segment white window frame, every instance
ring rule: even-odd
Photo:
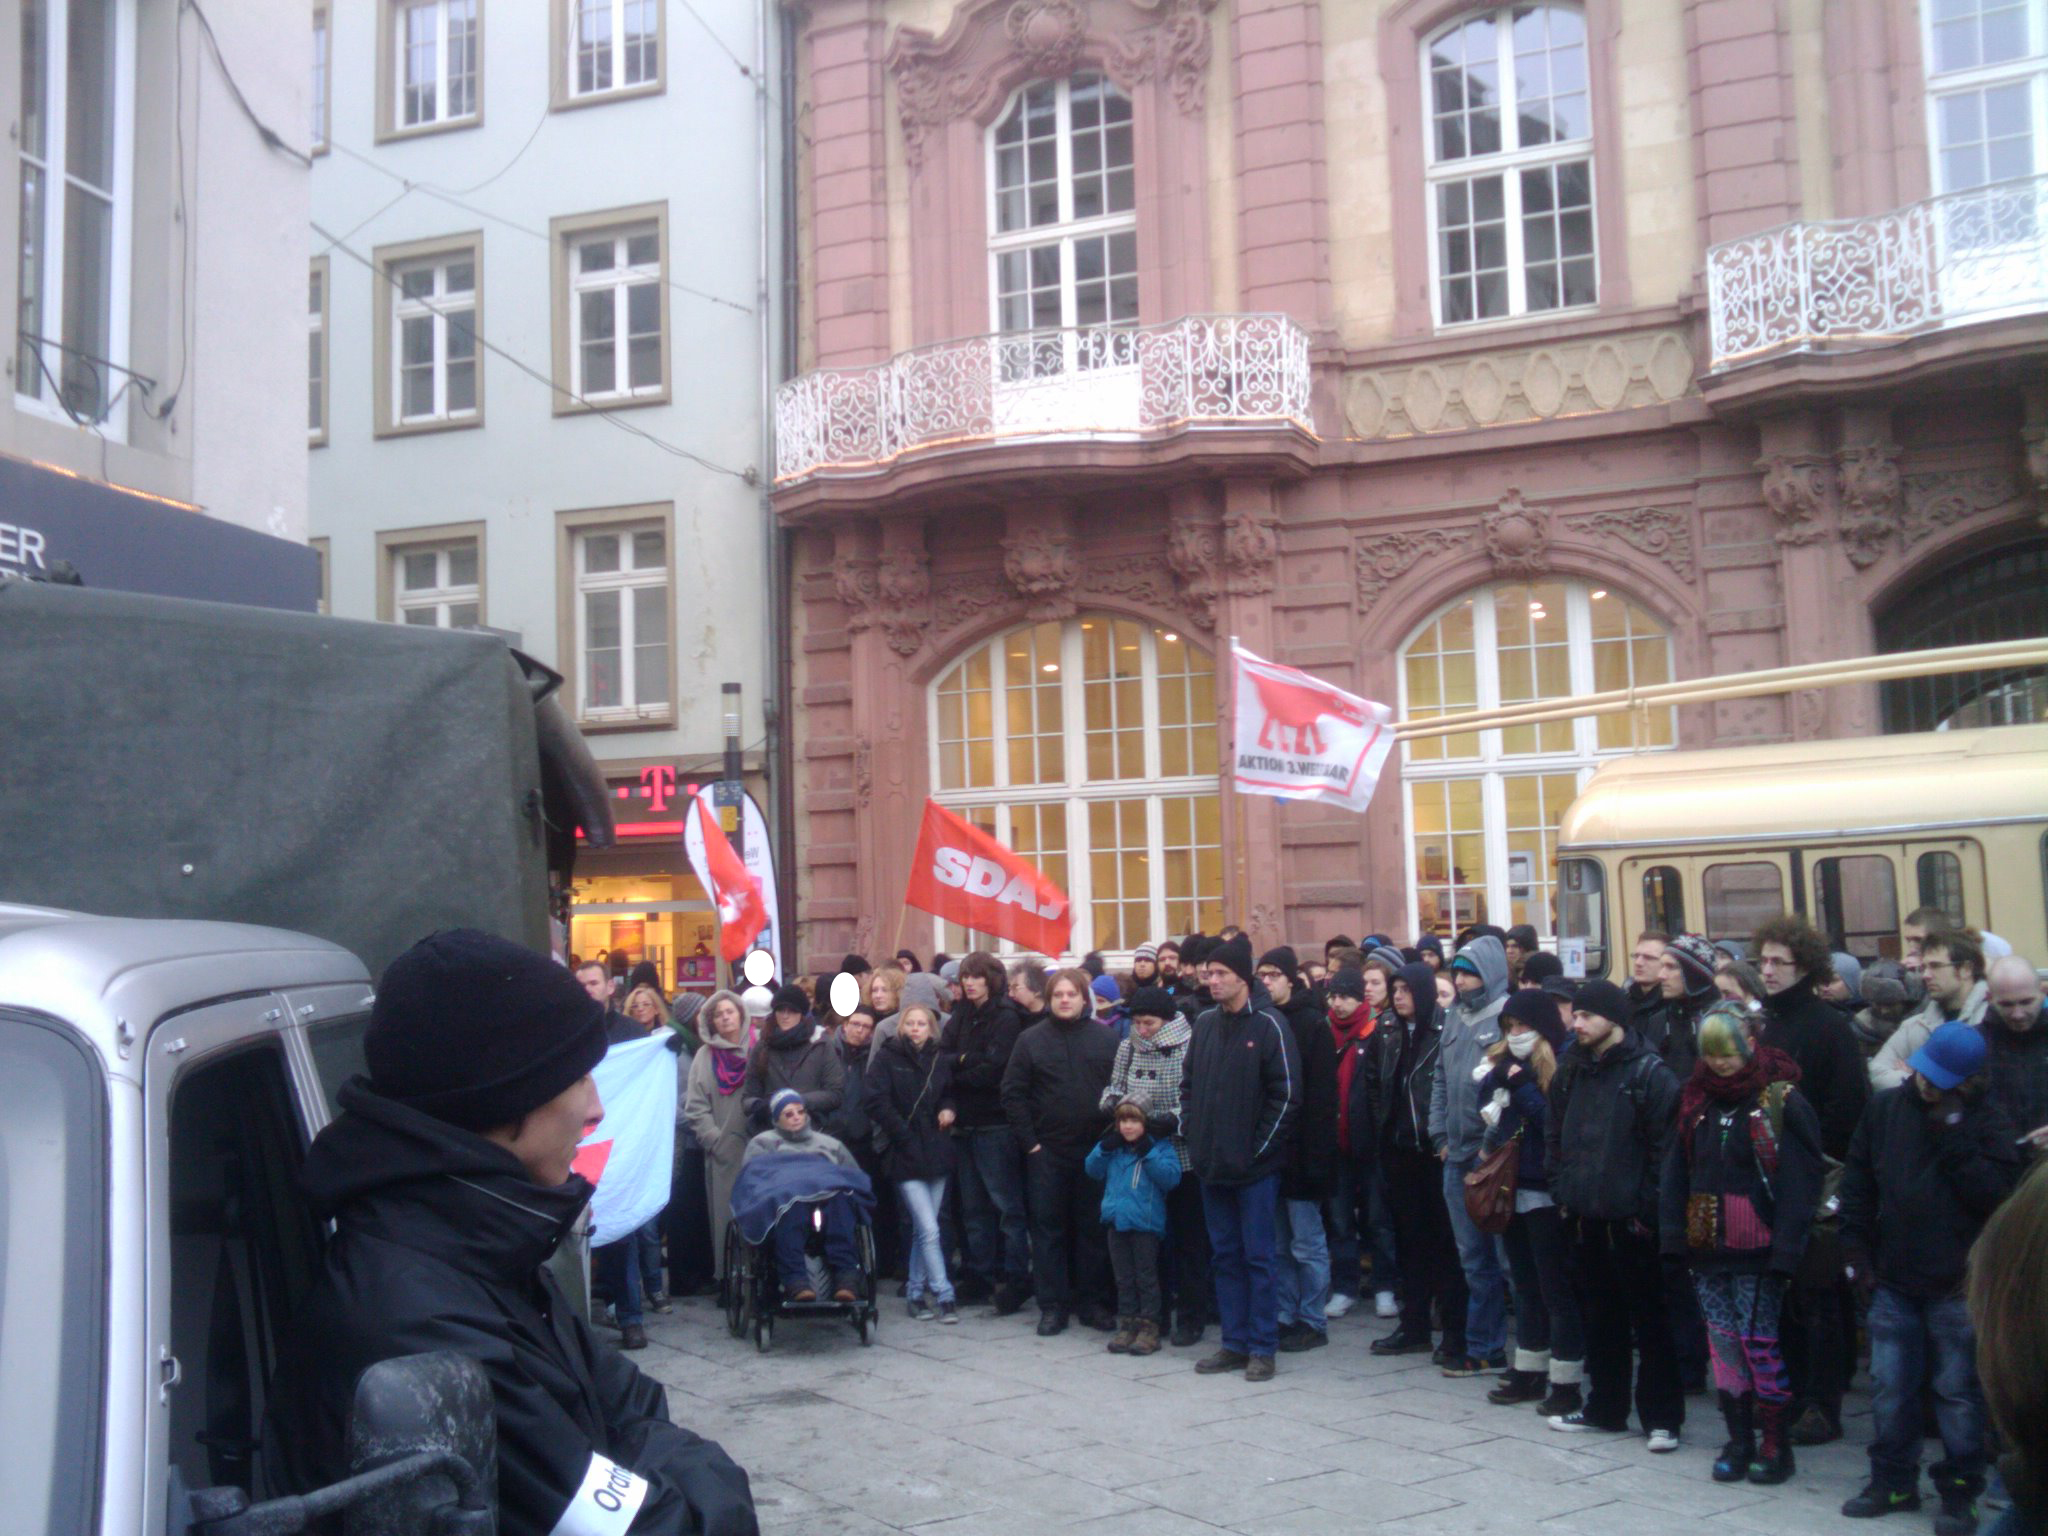
[[[467,246],[394,262],[389,268],[390,292],[389,379],[391,424],[405,428],[472,422],[480,416],[482,405],[482,352],[478,330],[481,266],[476,249]],[[407,321],[428,320],[432,328],[433,407],[429,412],[406,415],[404,386],[405,364],[403,337]],[[448,403],[450,359],[448,347],[451,322],[466,313],[471,342],[470,363],[474,371],[471,406],[452,410]],[[410,299],[402,289],[405,275],[429,270],[433,275],[432,294]],[[471,288],[452,292],[448,286],[449,268],[459,263],[471,266]],[[469,303],[456,302],[466,292]]]
[[[637,519],[615,523],[596,523],[571,529],[574,627],[578,708],[582,719],[602,723],[631,722],[668,717],[673,709],[676,619],[671,581],[673,562],[673,533],[664,519]],[[655,586],[670,594],[665,602],[665,641],[668,651],[668,692],[659,699],[600,707],[591,702],[588,596],[603,592],[619,592],[620,695],[623,700],[638,700],[636,616],[632,593]],[[590,539],[612,535],[620,540],[620,570],[590,574],[586,569],[586,553]],[[662,563],[652,567],[628,566],[634,534],[659,533],[664,541]]]
[[[47,170],[67,164],[68,82],[63,64],[68,55],[69,10],[62,0],[49,0],[44,9],[48,61],[44,100],[45,152],[39,161],[28,155],[20,140],[20,104],[17,99],[17,208],[20,200],[20,168],[31,162],[44,172],[43,224],[35,248],[39,255],[40,334],[61,342],[64,310],[65,206],[77,180],[67,171],[52,177]],[[114,28],[112,163],[108,336],[107,362],[123,367],[130,348],[131,256],[134,191],[136,0],[109,0]],[[34,371],[38,392],[24,390],[24,347],[16,336],[16,408],[71,427],[76,421],[60,401],[46,396],[51,382],[39,368]],[[108,375],[105,392],[115,398],[97,429],[107,439],[126,442],[129,414],[125,376]],[[61,381],[64,375],[61,350],[56,365],[47,369]],[[18,230],[16,258],[19,275],[23,232]]]
[[[308,446],[320,446],[328,443],[332,361],[329,325],[331,270],[327,257],[316,257],[310,262],[307,319],[308,341],[308,401],[318,400],[318,422],[308,422]],[[313,302],[311,286],[318,283],[318,303]],[[318,364],[314,363],[314,346],[318,345]]]
[[[1508,926],[1502,917],[1511,912],[1506,781],[1511,778],[1574,773],[1581,790],[1600,763],[1642,751],[1674,751],[1676,740],[1665,746],[1600,747],[1598,716],[1580,716],[1570,721],[1573,745],[1566,751],[1505,753],[1501,728],[1480,731],[1476,756],[1416,760],[1409,745],[1402,745],[1402,811],[1408,932],[1420,932],[1417,838],[1407,784],[1477,779],[1481,785],[1482,829],[1488,921]],[[1396,653],[1400,718],[1411,718],[1407,662],[1411,650],[1445,614],[1468,600],[1473,604],[1473,646],[1476,701],[1470,708],[1483,711],[1501,708],[1498,629],[1494,593],[1501,588],[1558,583],[1564,586],[1570,696],[1583,697],[1596,691],[1591,594],[1622,596],[1610,588],[1566,576],[1489,583],[1462,593],[1433,610],[1406,637]],[[1543,939],[1555,936],[1550,912],[1536,911],[1529,917]],[[1672,634],[1666,626],[1667,676],[1675,676]],[[1628,599],[1639,610],[1649,613],[1645,604]],[[1554,875],[1538,879],[1554,887]]]
[[[1072,97],[1073,76],[1054,81],[1035,81],[1019,87],[984,135],[990,334],[1017,338],[1046,336],[1042,329],[1006,331],[1002,316],[1001,260],[1004,255],[1057,245],[1060,265],[1060,352],[1057,362],[1034,344],[1027,375],[1105,366],[1136,366],[1134,343],[1116,344],[1117,335],[1139,324],[1139,314],[1115,318],[1090,328],[1091,334],[1111,338],[1106,349],[1100,341],[1085,349],[1078,329],[1078,286],[1075,247],[1080,240],[1105,239],[1105,283],[1112,294],[1115,281],[1139,276],[1136,261],[1128,274],[1112,273],[1108,266],[1106,237],[1123,234],[1137,235],[1135,110],[1131,122],[1133,145],[1133,209],[1077,219],[1074,212]],[[1058,210],[1056,223],[999,230],[998,133],[1032,90],[1049,84],[1054,87]],[[1128,96],[1105,75],[1100,76],[1103,86],[1132,105]],[[1020,370],[1011,366],[1004,376],[1015,376]]]
[[[326,5],[314,7],[312,19],[313,43],[311,94],[310,154],[319,155],[327,152],[330,128],[331,98],[331,13]]]
[[[481,592],[483,551],[480,539],[466,538],[435,545],[394,545],[389,549],[393,623],[412,624],[411,614],[432,613],[432,624],[415,626],[448,629],[478,627],[484,622]],[[406,560],[431,555],[436,565],[436,584],[427,588],[408,588],[404,582]],[[476,580],[465,584],[452,581],[452,557],[459,551],[467,551],[475,558]],[[472,604],[476,610],[475,625],[456,626],[452,618],[452,608]]]
[[[2028,52],[2017,59],[1957,70],[1937,71],[1934,0],[1925,0],[1920,8],[1926,84],[1927,136],[1931,188],[1937,195],[1966,189],[1945,186],[1941,124],[1941,100],[1947,96],[1975,92],[2004,85],[2027,84],[2029,88],[2032,176],[2048,175],[2048,0],[2027,0],[2022,9],[2028,30]]]
[[[482,39],[482,0],[469,0],[472,37],[469,110],[461,113],[449,112],[450,6],[466,0],[393,0],[390,11],[391,31],[387,41],[391,51],[391,132],[401,134],[474,123],[481,111]],[[412,122],[406,121],[409,53],[407,24],[410,13],[427,9],[434,12],[434,114]]]
[[[1498,103],[1503,147],[1518,130],[1511,6],[1497,5],[1465,11],[1432,30],[1420,45],[1421,129],[1424,151],[1424,193],[1431,316],[1436,330],[1452,331],[1597,312],[1604,283],[1599,246],[1599,168],[1595,147],[1591,36],[1585,35],[1587,126],[1585,137],[1440,161],[1437,153],[1431,51],[1437,40],[1477,19],[1490,16],[1494,22],[1501,96]],[[1591,303],[1532,309],[1528,305],[1521,185],[1521,172],[1582,160],[1586,165],[1595,299]],[[1439,189],[1448,183],[1473,182],[1496,174],[1501,178],[1508,304],[1507,313],[1446,321],[1443,308]],[[1584,21],[1582,8],[1554,4],[1552,8],[1576,11]]]
[[[566,20],[564,43],[563,99],[568,102],[581,103],[655,90],[662,84],[664,67],[662,30],[665,24],[665,0],[564,0],[563,9]],[[586,8],[607,7],[610,20],[610,43],[604,46],[611,55],[612,85],[583,90],[579,85],[582,52],[581,25]],[[652,19],[653,29],[647,36],[654,57],[650,73],[638,81],[625,80],[626,48],[624,26],[627,9],[636,4],[643,5]]]
[[[1093,609],[1062,622],[1060,656],[1063,782],[1010,786],[1003,647],[1019,628],[1006,629],[954,657],[926,688],[926,735],[932,801],[957,811],[988,807],[995,811],[998,839],[1011,846],[1012,807],[1030,804],[1064,807],[1067,857],[1067,892],[1075,919],[1070,953],[1094,951],[1094,894],[1088,809],[1094,802],[1145,800],[1151,881],[1147,939],[1166,935],[1164,800],[1221,793],[1221,774],[1162,776],[1160,746],[1160,676],[1154,620]],[[1120,620],[1135,623],[1140,631],[1144,758],[1143,778],[1095,779],[1088,774],[1085,660],[1081,623]],[[939,699],[942,684],[977,651],[989,652],[991,670],[994,785],[956,789],[941,789]],[[944,948],[945,921],[934,916],[931,930],[934,947]],[[1005,939],[994,950],[1004,956],[1031,953]],[[1128,950],[1104,953],[1106,958],[1128,959]]]
[[[568,236],[568,267],[567,322],[571,392],[581,400],[597,403],[655,398],[664,395],[668,387],[668,315],[664,296],[665,232],[661,220],[647,220],[610,227],[578,231]],[[612,291],[614,380],[621,386],[599,392],[586,389],[583,375],[582,300],[586,294]],[[659,318],[657,335],[660,364],[654,383],[632,387],[629,378],[631,336],[628,329],[631,289],[641,286],[654,287]],[[613,247],[613,267],[596,273],[582,273],[580,255],[586,247],[609,242]],[[629,240],[650,234],[656,241],[655,261],[628,265],[626,259]]]

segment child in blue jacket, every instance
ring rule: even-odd
[[[1118,1102],[1112,1126],[1086,1157],[1085,1172],[1104,1183],[1101,1211],[1118,1291],[1118,1329],[1106,1346],[1110,1352],[1148,1355],[1157,1351],[1163,1309],[1158,1257],[1166,1223],[1165,1195],[1181,1181],[1180,1160],[1170,1138],[1154,1138],[1148,1130],[1149,1104],[1142,1093],[1133,1089]]]

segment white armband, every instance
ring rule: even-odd
[[[549,1536],[624,1536],[646,1497],[650,1485],[647,1480],[594,1452],[579,1487],[553,1528]]]

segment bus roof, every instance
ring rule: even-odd
[[[1702,751],[1645,753],[1602,765],[1566,812],[1559,829],[1559,852],[1601,847],[1664,847],[1766,839],[1873,835],[1977,824],[2048,819],[2048,724],[1893,735]]]

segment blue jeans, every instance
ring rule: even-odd
[[[968,1272],[991,1285],[1004,1280],[1021,1290],[1030,1286],[1031,1260],[1021,1152],[1009,1127],[1003,1126],[972,1129],[958,1136],[958,1172]]]
[[[805,1251],[814,1216],[822,1229],[825,1264],[835,1277],[856,1274],[860,1269],[856,1234],[859,1225],[850,1198],[834,1198],[817,1204],[801,1203],[784,1212],[771,1229],[769,1245],[779,1283],[786,1296],[811,1286]]]
[[[1270,1358],[1277,1349],[1278,1333],[1275,1266],[1278,1177],[1277,1173],[1244,1186],[1203,1185],[1204,1212],[1211,1242],[1211,1269],[1224,1349]]]
[[[1277,1202],[1275,1218],[1277,1249],[1275,1271],[1276,1316],[1279,1327],[1300,1323],[1320,1332],[1327,1333],[1326,1305],[1331,1285],[1331,1261],[1318,1201],[1284,1199]]]
[[[1981,1490],[1985,1463],[1985,1407],[1975,1368],[1975,1337],[1964,1299],[1960,1295],[1927,1300],[1878,1286],[1869,1313],[1874,1438],[1869,1450],[1873,1479],[1891,1490],[1905,1491],[1917,1486],[1923,1431],[1920,1396],[1923,1381],[1929,1386],[1946,1459],[1929,1469],[1937,1487],[1962,1486],[1973,1494]]]
[[[662,1215],[657,1215],[644,1224],[638,1233],[637,1259],[641,1274],[640,1288],[644,1297],[660,1294],[663,1290],[662,1269]]]
[[[609,1293],[617,1323],[622,1327],[644,1324],[644,1299],[641,1254],[644,1229],[637,1229],[616,1241],[594,1246],[591,1254],[594,1277]]]
[[[1483,1359],[1504,1352],[1506,1342],[1506,1275],[1497,1238],[1481,1232],[1469,1217],[1464,1200],[1464,1178],[1476,1164],[1477,1156],[1443,1165],[1443,1190],[1468,1291],[1466,1328],[1467,1352]]]
[[[1336,1189],[1323,1206],[1323,1217],[1329,1248],[1333,1292],[1356,1296],[1360,1288],[1360,1258],[1367,1235],[1371,1244],[1373,1291],[1399,1291],[1399,1280],[1393,1224],[1376,1158],[1346,1158],[1340,1154],[1335,1167]]]
[[[948,1278],[940,1232],[939,1211],[944,1199],[946,1179],[942,1177],[932,1180],[902,1180],[896,1186],[913,1230],[913,1240],[909,1262],[907,1296],[912,1299],[927,1295],[936,1302],[949,1303],[955,1299],[955,1291]]]

